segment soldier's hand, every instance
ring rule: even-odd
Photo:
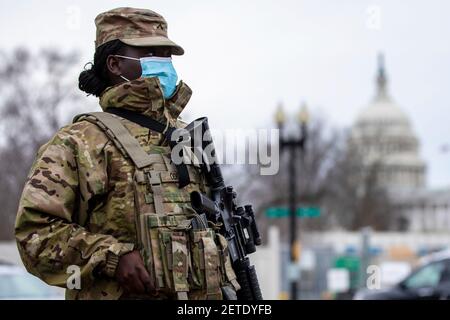
[[[120,258],[116,273],[116,277],[119,283],[124,289],[126,292],[131,293],[140,294],[153,292],[155,288],[154,284],[146,269],[143,261],[139,252],[135,250],[120,257]]]

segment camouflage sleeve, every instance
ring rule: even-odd
[[[105,160],[93,164],[95,154],[89,154],[86,142],[70,131],[63,128],[48,143],[41,147],[29,173],[20,201],[16,219],[15,232],[18,248],[23,262],[27,270],[50,285],[65,287],[66,281],[71,274],[68,269],[69,266],[79,266],[81,274],[81,286],[88,286],[96,275],[98,270],[107,266],[107,257],[111,255],[118,256],[132,250],[134,245],[128,243],[119,243],[117,239],[110,235],[90,233],[82,226],[80,214],[83,210],[83,189],[86,189],[84,178],[85,172],[81,173],[83,165],[93,168],[91,173],[96,175],[97,192],[105,192],[102,187],[107,185],[107,172]]]

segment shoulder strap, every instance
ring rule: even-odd
[[[115,144],[124,155],[126,157],[130,157],[137,168],[141,169],[153,163],[152,159],[143,149],[138,142],[129,132],[120,121],[109,113],[101,112],[90,112],[92,113],[81,114],[75,117],[73,122],[82,120],[86,120],[99,126],[105,133]]]

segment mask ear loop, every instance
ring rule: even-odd
[[[139,58],[131,57],[120,55],[112,55],[116,57],[128,59],[140,61],[140,60]]]
[[[131,81],[122,75],[119,75],[119,77],[120,77],[124,80],[128,82]]]
[[[123,58],[128,59],[140,61],[140,59],[139,58],[129,57],[121,55],[112,55],[115,57]],[[119,75],[119,77],[128,82],[129,82],[131,81],[122,75]]]

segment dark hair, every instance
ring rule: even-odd
[[[86,69],[81,72],[78,79],[79,83],[79,89],[89,94],[92,94],[99,97],[104,90],[110,85],[110,78],[109,80],[106,64],[106,60],[109,55],[119,54],[121,49],[125,47],[125,44],[119,40],[114,40],[106,43],[102,45],[97,48],[94,54],[94,60],[93,64],[89,63],[92,67],[90,69]]]

